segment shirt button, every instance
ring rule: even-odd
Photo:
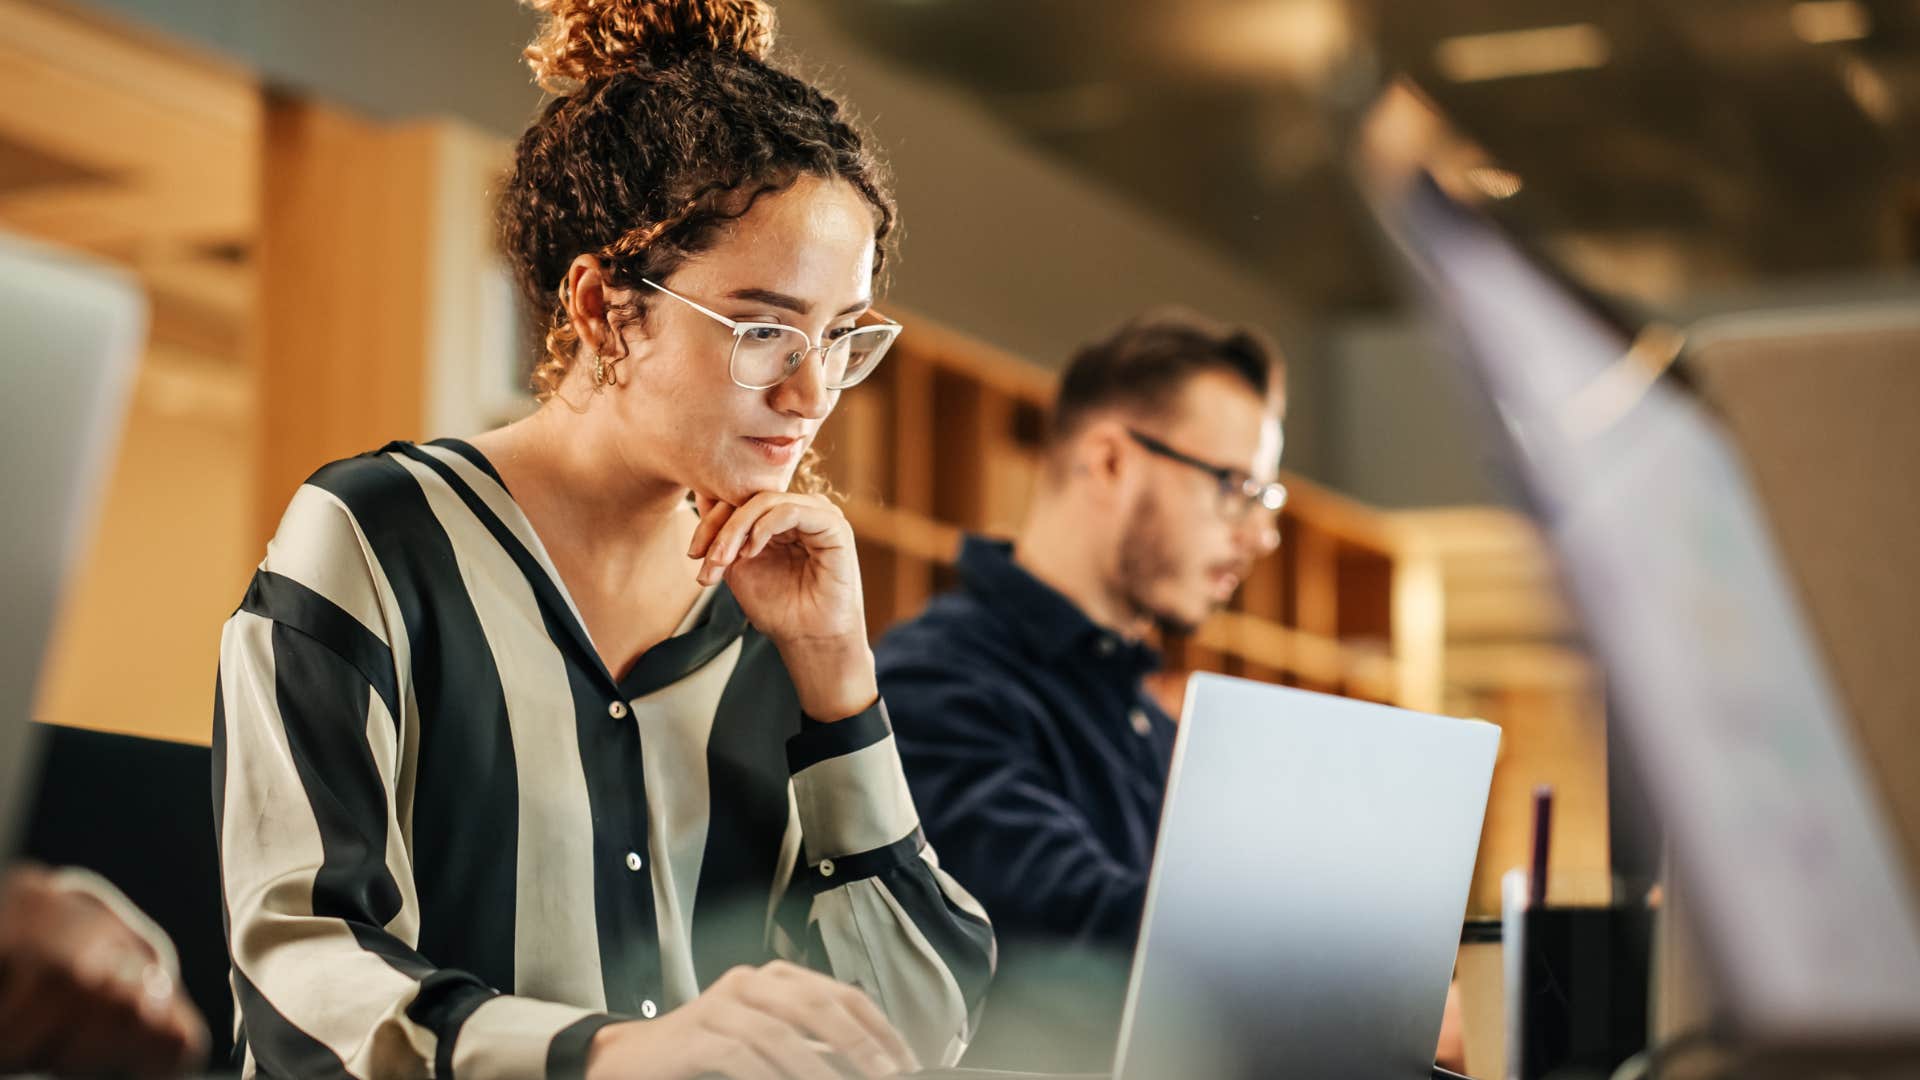
[[[1103,635],[1097,640],[1096,651],[1102,657],[1111,657],[1117,650],[1117,643],[1112,637]]]
[[[635,852],[629,851],[624,859],[628,870],[637,872],[643,867],[643,859]]]
[[[1131,711],[1130,720],[1134,731],[1141,737],[1146,737],[1151,734],[1152,728],[1150,717],[1144,709],[1136,708]]]
[[[829,878],[833,876],[835,872],[835,866],[831,859],[823,859],[820,863],[818,868],[820,875],[824,878]]]
[[[625,718],[628,713],[628,707],[624,701],[614,701],[608,707],[608,712],[611,717],[617,720]]]
[[[652,1019],[656,1017],[658,1013],[658,1009],[654,1001],[649,999],[643,1001],[640,1006],[640,1012],[643,1018]]]

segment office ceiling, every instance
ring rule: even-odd
[[[1108,183],[1278,282],[1310,310],[1331,313],[1382,306],[1393,293],[1340,162],[1353,110],[1388,75],[1408,75],[1501,167],[1489,175],[1495,189],[1519,189],[1499,209],[1602,287],[1656,305],[1763,281],[1892,271],[1920,257],[1920,0],[985,0],[817,0],[846,33],[896,63],[962,89],[1032,143]]]

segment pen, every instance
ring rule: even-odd
[[[1554,791],[1552,785],[1541,785],[1535,788],[1533,795],[1533,831],[1529,880],[1530,906],[1545,907],[1547,893],[1548,862],[1551,840],[1551,826]]]

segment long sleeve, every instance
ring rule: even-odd
[[[1117,943],[1130,946],[1144,907],[1147,872],[1116,858],[1081,808],[1039,761],[1032,710],[1002,698],[978,680],[928,665],[898,663],[882,666],[883,687],[902,719],[898,743],[916,803],[924,809],[927,832],[939,843],[949,869],[979,895],[1007,935],[1037,933],[1099,945]]]
[[[291,1077],[578,1075],[593,1034],[613,1018],[589,1010],[500,994],[472,974],[438,968],[418,951],[419,913],[398,790],[404,770],[406,679],[388,630],[392,607],[351,515],[328,494],[309,485],[298,493],[241,607],[224,628],[214,714],[214,803],[232,976],[250,1073]]]
[[[787,753],[804,848],[792,891],[811,898],[799,939],[786,942],[793,958],[868,990],[927,1065],[956,1063],[969,1041],[995,965],[994,931],[982,906],[943,869],[920,828],[883,702],[861,714],[829,725],[805,720],[803,730],[788,742]]]

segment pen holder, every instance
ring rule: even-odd
[[[1644,898],[1585,906],[1534,906],[1528,902],[1527,874],[1515,869],[1503,881],[1503,952],[1506,974],[1507,1070],[1510,1080],[1606,1080],[1618,1065],[1646,1046],[1652,916]]]

